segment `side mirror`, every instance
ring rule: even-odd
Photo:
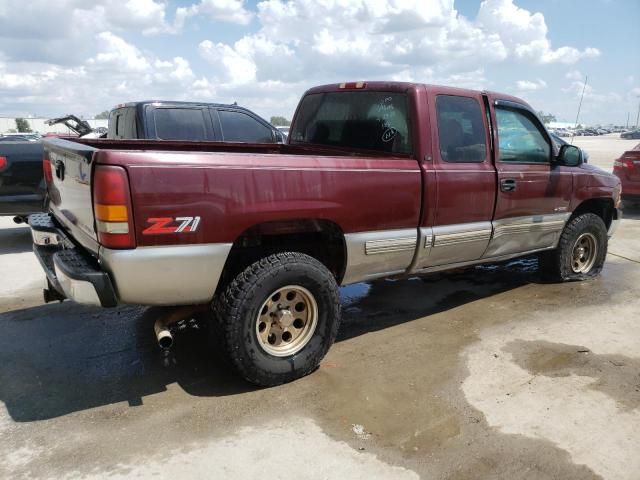
[[[583,158],[581,149],[574,145],[570,145],[566,144],[561,146],[559,154],[557,158],[559,163],[562,165],[573,167],[579,166],[583,162]]]

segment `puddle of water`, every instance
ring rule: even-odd
[[[340,288],[340,296],[343,307],[348,307],[356,304],[368,295],[371,287],[369,283],[357,283],[345,286]]]

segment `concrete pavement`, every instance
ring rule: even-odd
[[[603,275],[591,282],[544,284],[537,275],[535,258],[428,277],[356,285],[343,290],[344,318],[338,340],[317,372],[294,383],[271,389],[256,389],[232,375],[211,352],[202,329],[187,329],[177,334],[175,355],[165,360],[156,349],[152,331],[155,311],[133,306],[106,310],[68,303],[41,305],[40,293],[42,273],[31,251],[28,229],[0,220],[0,478],[372,478],[639,479],[640,381],[640,212],[629,212],[611,245]]]

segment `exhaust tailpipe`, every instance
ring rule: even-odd
[[[158,344],[161,349],[166,351],[173,346],[174,339],[170,329],[170,326],[182,320],[189,319],[197,312],[207,307],[200,305],[187,305],[189,306],[171,307],[162,309],[160,315],[156,320],[154,326],[154,330]]]
[[[164,350],[167,350],[171,348],[173,344],[173,336],[169,328],[161,322],[159,321],[154,325],[154,329],[159,347]]]

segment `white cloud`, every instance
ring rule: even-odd
[[[600,56],[598,48],[588,47],[583,51],[567,45],[554,50],[547,36],[548,30],[544,17],[540,12],[532,13],[515,5],[512,0],[484,0],[481,4],[477,19],[477,23],[486,29],[499,35],[501,40],[512,55],[519,59],[541,64],[558,63],[573,64],[583,58],[592,58]]]
[[[253,13],[245,8],[245,0],[200,0],[200,2],[189,7],[179,7],[176,12],[175,27],[178,29],[182,28],[186,19],[200,15],[204,15],[213,21],[221,21],[243,25],[247,25],[253,17]]]
[[[213,89],[206,90],[200,85],[195,88],[196,78],[188,61],[182,57],[162,59],[143,51],[111,32],[97,33],[97,50],[92,57],[78,65],[70,68],[29,62],[10,63],[0,62],[0,110],[25,112],[52,116],[57,114],[74,113],[89,116],[119,103],[150,98],[161,98],[181,100],[200,98],[212,100]]]
[[[0,62],[0,107],[9,110],[12,105],[33,103],[39,110],[49,108],[88,114],[126,100],[154,97],[237,101],[262,113],[291,115],[301,93],[311,85],[345,80],[386,79],[447,84],[473,88],[490,88],[495,65],[525,66],[558,63],[572,64],[599,54],[596,48],[551,44],[544,15],[515,6],[512,0],[484,0],[475,19],[458,14],[453,0],[261,0],[254,9],[244,0],[192,0],[186,6],[174,8],[165,0],[60,0],[56,1],[30,0],[20,9],[3,9],[0,2]],[[199,31],[196,43],[193,35],[175,36],[184,46],[179,56],[162,54],[167,35],[209,26],[213,28]],[[234,42],[222,41],[216,22],[230,22],[248,32]],[[515,82],[519,91],[541,90],[547,86],[539,70],[534,77]],[[140,35],[160,35],[143,41]]]
[[[87,61],[87,65],[96,66],[105,72],[136,73],[147,72],[151,66],[147,60],[135,46],[129,44],[121,38],[110,32],[103,32],[97,35],[98,43],[98,53]]]
[[[520,80],[516,82],[516,89],[520,91],[534,91],[546,88],[547,84],[544,80],[540,79],[535,81],[525,80]]]

